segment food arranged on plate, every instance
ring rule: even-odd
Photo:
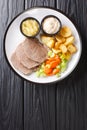
[[[42,64],[37,72],[37,76],[44,76],[55,75],[60,76],[62,72],[63,73],[65,71],[68,65],[68,63],[72,56],[77,50],[77,49],[74,43],[75,41],[74,36],[73,36],[71,31],[70,28],[69,28],[65,26],[61,28],[59,33],[54,36],[52,36],[50,37],[44,34],[41,34],[40,37],[41,40],[43,44],[44,44],[51,49],[50,50],[48,53],[48,59]]]
[[[24,74],[28,75],[34,72],[36,72],[36,76],[39,77],[44,77],[56,75],[58,77],[67,69],[69,61],[70,61],[73,54],[77,52],[77,48],[75,45],[75,39],[70,28],[61,24],[61,21],[55,16],[49,15],[51,16],[48,16],[44,17],[41,23],[42,34],[39,34],[40,29],[40,25],[38,21],[36,19],[32,18],[27,18],[22,21],[20,26],[21,30],[21,31],[26,37],[26,38],[23,42],[18,45],[16,49],[13,53],[11,57],[11,61],[14,67]],[[35,38],[35,37],[38,33],[39,38]]]

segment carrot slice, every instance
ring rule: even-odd
[[[50,74],[47,74],[47,76],[51,76],[55,74],[52,73],[48,73]]]
[[[55,56],[50,58],[45,61],[46,67],[45,65],[44,71],[47,76],[55,75],[55,74],[59,72],[59,69],[55,69],[57,68],[55,67],[61,63],[61,60],[58,55]],[[48,66],[49,66],[49,67],[48,68]]]
[[[55,60],[48,60],[47,59],[46,64],[49,64]]]
[[[55,56],[55,57],[50,58],[46,60],[46,64],[49,64],[53,61],[58,61],[60,63],[61,60],[60,60],[59,56]]]
[[[45,67],[44,70],[45,73],[48,74],[52,73],[52,68]]]
[[[46,60],[46,64],[50,64],[51,62],[55,60],[55,58],[53,57],[51,58],[50,58]]]
[[[61,59],[59,58],[55,60],[58,62],[59,65],[61,63]]]
[[[52,61],[50,64],[50,68],[55,68],[59,63],[59,61]]]

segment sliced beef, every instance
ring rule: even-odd
[[[39,63],[34,61],[27,57],[24,51],[22,44],[19,44],[16,50],[16,55],[20,62],[21,64],[22,62],[23,66],[27,67],[29,69],[33,68],[41,64]]]
[[[19,45],[18,46],[15,51],[12,55],[11,57],[11,61],[14,67],[20,71],[24,74],[30,74],[35,71],[36,71],[36,70],[41,63],[45,60],[46,60],[47,56],[47,52],[48,52],[46,48],[36,39],[31,39],[31,38],[29,39],[25,39],[25,41]]]
[[[31,69],[29,69],[21,64],[19,60],[16,55],[16,53],[13,53],[11,57],[11,61],[14,67],[20,71],[24,74],[27,74],[25,75],[32,73],[33,70]]]
[[[25,40],[22,44],[24,51],[24,52],[28,58],[29,58],[37,62],[42,63],[45,59],[46,61],[47,56],[47,52],[48,52],[46,48],[35,38],[36,39],[28,38],[30,39],[25,39]]]

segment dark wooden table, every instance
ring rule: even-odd
[[[1,0],[0,3],[0,130],[87,130],[87,0]],[[57,9],[60,9],[70,16],[71,19],[77,24],[79,29],[81,33],[82,39],[83,50],[80,62],[74,71],[67,78],[62,81],[55,84],[49,85],[40,85],[27,82],[20,78],[11,70],[6,61],[5,58],[3,50],[3,40],[5,31],[8,25],[13,18],[19,13],[28,8],[32,7],[34,6],[48,6],[53,7]]]

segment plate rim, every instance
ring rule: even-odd
[[[80,32],[76,23],[74,22],[76,21],[74,21],[64,12],[59,9],[56,9],[52,7],[46,6],[36,6],[34,7],[33,7],[26,9],[14,17],[8,25],[5,31],[3,43],[3,49],[5,57],[6,60],[9,66],[14,73],[22,79],[29,82],[37,84],[51,84],[59,82],[62,80],[67,78],[76,68],[76,67],[78,64],[81,57],[82,51],[82,40]],[[25,78],[16,72],[11,65],[6,54],[6,50],[5,46],[7,45],[5,45],[6,37],[7,33],[10,26],[16,18],[17,18],[22,14],[28,11],[35,9],[41,9],[39,8],[47,9],[51,9],[60,13],[67,17],[72,23],[75,27],[77,31],[79,36],[81,49],[79,57],[77,64],[76,64],[71,72],[65,77],[59,80],[54,81],[45,83],[44,82],[42,83],[29,80]]]

